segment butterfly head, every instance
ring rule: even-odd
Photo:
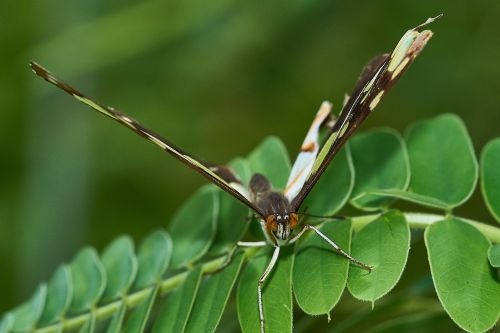
[[[292,230],[296,227],[298,222],[298,218],[296,213],[287,213],[281,214],[273,214],[269,215],[266,219],[266,223],[267,229],[271,231],[278,239],[282,240],[286,240],[290,237]]]

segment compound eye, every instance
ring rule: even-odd
[[[285,215],[284,218],[287,222],[289,220],[289,216],[287,215]]]
[[[279,223],[280,221],[281,223],[282,217],[281,215],[277,215],[276,218],[276,219]]]
[[[279,228],[278,227],[276,220],[276,217],[273,215],[269,215],[266,219],[266,224],[267,228],[273,231],[275,231]]]
[[[291,229],[293,229],[297,226],[298,222],[298,217],[296,213],[292,213],[291,215],[290,213],[290,218],[291,220],[290,225]]]

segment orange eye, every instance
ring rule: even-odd
[[[296,213],[291,213],[289,214],[290,218],[290,228],[293,229],[297,226],[298,222],[298,217]]]
[[[266,228],[269,230],[273,231],[277,231],[277,225],[276,218],[274,215],[270,215],[266,217]]]

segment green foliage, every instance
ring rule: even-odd
[[[331,251],[331,247],[322,239],[310,233],[304,241],[296,247],[296,252],[293,273],[293,287],[296,300],[300,308],[306,313],[312,315],[326,314],[330,312],[341,297],[347,282],[347,276],[349,268],[349,262],[337,254]],[[351,240],[352,226],[350,219],[344,221],[335,221],[327,222],[320,227],[320,230],[340,247],[349,252]]]
[[[186,202],[176,214],[170,226],[170,233],[175,241],[175,246],[172,257],[172,267],[181,267],[187,265],[203,256],[208,250],[215,236],[217,224],[217,217],[219,213],[219,196],[214,185],[205,185]]]
[[[6,314],[2,319],[0,322],[0,333],[5,333],[10,331],[13,325],[14,321],[14,319],[12,315],[10,314]]]
[[[61,265],[55,272],[48,285],[47,297],[43,312],[39,321],[39,325],[44,326],[55,322],[61,319],[66,312],[70,305],[73,293],[73,287],[70,268],[65,265]]]
[[[277,137],[270,137],[264,140],[256,149],[249,154],[248,159],[252,173],[260,173],[267,177],[277,189],[284,189],[286,184],[291,167],[287,151],[283,143]]]
[[[292,320],[293,315],[292,306],[292,277],[293,255],[291,247],[283,247],[280,252],[280,258],[272,274],[269,276],[263,289],[263,306],[264,316],[266,320],[265,324],[266,332],[292,332]],[[238,288],[237,295],[238,315],[241,328],[244,333],[250,332],[260,333],[260,328],[257,298],[257,282],[268,264],[270,260],[272,252],[268,250],[265,254],[256,256],[249,260],[242,274]]]
[[[372,303],[390,291],[396,284],[404,270],[408,255],[410,244],[410,231],[405,217],[399,211],[388,211],[359,231],[354,237],[352,242],[351,255],[359,261],[368,263],[374,267],[371,273],[357,266],[350,266],[348,281],[348,289],[355,298],[372,302]]]
[[[471,140],[463,123],[458,116],[451,114],[445,114],[435,118],[417,123],[409,128],[406,135],[406,139],[410,160],[412,176],[410,187],[410,192],[439,200],[445,204],[450,209],[458,206],[465,202],[473,192],[477,179],[477,162]]]
[[[203,281],[193,307],[191,316],[197,319],[187,323],[186,332],[195,332],[209,331],[213,332],[217,326],[222,315],[232,289],[240,271],[244,257],[241,253],[236,255],[231,264],[222,273],[210,275]]]
[[[169,266],[172,255],[172,242],[168,233],[161,231],[155,231],[142,242],[138,252],[137,258],[139,269],[134,285],[134,289],[139,289],[144,288],[156,282],[160,279],[167,268]]]
[[[134,247],[132,239],[127,236],[123,236],[112,242],[104,251],[102,255],[102,262],[105,269],[108,281],[105,291],[102,297],[103,302],[110,301],[120,296],[125,295],[135,280],[137,272],[137,259],[134,253]]]
[[[492,267],[499,268],[500,266],[500,244],[490,245],[488,252],[488,258]]]
[[[202,275],[202,269],[199,267],[190,272],[182,285],[178,287],[166,301],[164,305],[158,321],[155,324],[153,332],[182,332],[185,327],[193,305],[200,283]]]
[[[347,144],[338,154],[321,177],[321,182],[317,183],[305,200],[304,206],[308,207],[309,211],[324,215],[332,215],[339,211],[345,204],[349,198],[354,184],[354,169],[352,161],[351,152]]]
[[[499,246],[491,243],[500,241],[500,228],[453,216],[452,209],[461,205],[471,194],[477,180],[477,165],[470,140],[463,124],[455,115],[445,115],[413,125],[404,139],[392,130],[381,129],[358,135],[351,142],[352,154],[348,147],[339,154],[306,202],[312,214],[336,214],[349,201],[363,211],[377,209],[376,213],[328,221],[317,225],[322,232],[358,260],[373,266],[371,273],[349,263],[313,232],[309,231],[295,246],[282,246],[278,263],[262,289],[267,332],[292,332],[294,297],[299,309],[310,315],[330,314],[347,288],[354,298],[371,302],[375,310],[358,314],[348,321],[331,323],[333,333],[355,327],[365,318],[399,308],[401,316],[371,328],[371,332],[393,332],[417,325],[424,327],[449,327],[450,323],[443,311],[463,330],[480,333],[491,328],[500,316]],[[120,236],[99,254],[90,247],[83,248],[68,265],[60,265],[47,285],[42,284],[28,301],[2,317],[0,332],[57,332],[75,330],[88,333],[104,327],[107,332],[215,332],[225,311],[235,307],[230,297],[235,288],[237,314],[228,314],[235,320],[237,315],[242,332],[260,332],[257,299],[258,279],[270,261],[271,247],[238,249],[229,264],[227,260],[235,241],[246,237],[248,210],[210,184],[197,191],[181,208],[173,219],[169,233],[159,230],[144,239],[136,250],[130,236]],[[405,269],[410,247],[410,228],[426,228],[425,239],[432,277],[439,300],[405,306],[399,301],[391,303],[394,288]],[[283,188],[290,169],[290,161],[283,144],[277,138],[268,138],[245,158],[237,158],[231,164],[246,185],[254,171],[266,174],[278,188]],[[481,186],[486,201],[495,218],[498,207],[497,194],[500,163],[497,139],[483,150],[481,161]],[[397,210],[398,199],[441,210],[443,215],[405,213]],[[317,223],[317,219],[309,218],[307,223]],[[297,331],[306,326],[295,324]]]
[[[488,143],[482,151],[481,160],[481,185],[482,191],[486,204],[492,215],[493,215],[497,222],[500,222],[500,174],[499,170],[500,160],[500,138],[497,138]]]
[[[429,260],[436,291],[443,306],[451,317],[462,329],[472,332],[483,332],[491,328],[496,322],[500,314],[500,285],[497,274],[489,264],[487,254],[490,243],[482,234],[473,227],[455,218],[449,218],[429,227],[425,233],[425,240],[429,255]]]
[[[242,238],[248,227],[248,223],[235,223],[235,221],[245,221],[248,215],[248,208],[230,195],[221,189],[217,189],[219,197],[220,208],[220,213],[218,214],[217,229],[213,243],[210,248],[210,254],[222,254],[232,247],[233,247],[236,242]],[[235,171],[245,185],[248,185],[251,175],[250,165],[249,165],[248,161],[242,158],[238,158],[229,163],[230,167]]]
[[[45,285],[40,285],[30,300],[13,310],[12,315],[13,322],[11,328],[11,332],[24,332],[29,331],[36,327],[37,322],[41,315],[43,311],[45,303],[46,297],[47,289]]]
[[[352,138],[351,144],[356,177],[356,183],[353,190],[351,204],[360,209],[367,210],[377,210],[383,207],[387,207],[393,200],[387,197],[374,195],[366,192],[389,189],[394,190],[406,190],[410,179],[410,175],[408,155],[403,139],[399,133],[391,129],[385,128],[359,134]]]
[[[128,333],[142,333],[145,329],[151,311],[155,300],[157,295],[159,286],[157,285],[148,291],[148,295],[146,299],[137,307],[133,309],[124,329],[123,332]]]
[[[75,314],[84,311],[93,306],[98,302],[102,295],[106,286],[106,277],[104,268],[96,251],[92,248],[86,247],[77,254],[70,265],[71,277],[73,284],[73,290],[72,301],[69,310],[70,312]]]

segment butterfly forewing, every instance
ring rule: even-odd
[[[117,121],[130,129],[136,133],[152,142],[182,162],[195,170],[207,178],[213,183],[232,195],[252,209],[258,214],[262,216],[263,214],[257,207],[248,200],[248,193],[241,184],[235,174],[229,168],[221,166],[208,166],[180,149],[164,138],[152,131],[144,127],[132,118],[117,110],[111,107],[104,106],[95,102],[74,88],[58,78],[41,66],[31,61],[30,65],[34,72],[42,78],[63,90],[80,101],[97,111]]]
[[[302,188],[292,200],[292,208],[297,211],[334,156],[361,123],[376,106],[387,92],[397,81],[421,51],[432,36],[432,31],[426,30],[418,33],[417,29],[423,26],[421,25],[406,32],[390,55],[386,54],[374,58],[364,69],[361,74],[350,98],[344,106],[338,119],[320,150],[308,176]],[[434,21],[429,19],[424,25]]]

